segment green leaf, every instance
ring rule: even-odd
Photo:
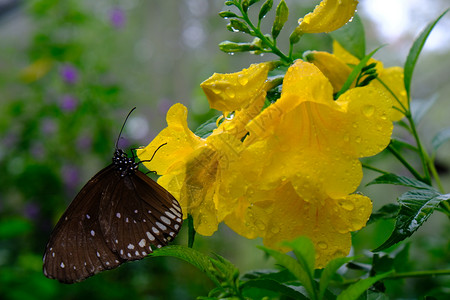
[[[439,98],[437,94],[435,94],[427,100],[415,100],[410,103],[410,110],[415,124],[419,124],[422,119],[433,105],[434,105],[437,99]]]
[[[235,19],[231,19],[229,25],[228,23],[227,27],[230,31],[237,32],[237,31],[249,34],[251,34],[251,31],[247,25],[242,21]]]
[[[436,24],[450,9],[446,9],[435,21],[429,23],[414,42],[410,50],[405,63],[404,70],[404,83],[407,94],[408,99],[410,99],[410,90],[413,72],[417,61],[419,56],[428,37],[432,30]]]
[[[289,10],[284,0],[282,0],[277,7],[275,19],[272,28],[272,36],[274,40],[277,38],[284,25],[288,19],[289,14]]]
[[[5,239],[13,238],[18,236],[27,234],[31,232],[32,228],[32,224],[27,220],[20,218],[6,218],[0,221],[0,240]]]
[[[252,43],[237,43],[228,41],[224,41],[219,44],[219,49],[224,52],[229,53],[241,52],[254,51],[261,50],[261,48],[256,45]]]
[[[253,270],[249,272],[244,274],[241,278],[242,280],[263,279],[267,279],[274,280],[278,282],[286,282],[295,280],[295,277],[287,269],[279,270],[281,271],[277,270],[269,269],[271,270]]]
[[[213,130],[217,128],[217,119],[221,116],[214,116],[206,121],[202,124],[195,130],[194,134],[202,138],[205,138],[209,136],[213,131]]]
[[[288,255],[262,246],[257,247],[265,251],[269,255],[273,257],[277,262],[279,264],[289,270],[300,282],[305,288],[310,298],[317,299],[317,292],[315,288],[315,283],[313,278],[313,274],[309,268],[307,263],[306,265],[303,258],[302,261],[303,261],[300,265],[295,259]]]
[[[449,141],[450,139],[450,127],[448,128],[446,128],[438,132],[433,138],[431,143],[432,145],[433,151],[436,152],[440,146]]]
[[[256,288],[270,291],[295,299],[310,299],[300,292],[297,287],[292,286],[282,283],[280,283],[274,280],[266,279],[256,279],[254,280],[250,280],[245,282],[241,284],[242,292],[245,296],[247,289]]]
[[[272,9],[273,4],[273,0],[266,0],[264,4],[262,6],[260,10],[258,18],[260,19],[258,20],[262,20],[267,13]]]
[[[250,7],[249,0],[242,0],[241,3],[242,10],[245,12],[247,12],[249,5]]]
[[[239,16],[234,13],[230,11],[221,11],[220,13],[219,11],[219,16],[225,19],[230,18],[236,18]]]
[[[217,285],[220,286],[220,283],[216,277],[215,269],[211,261],[211,258],[196,250],[184,246],[176,245],[169,245],[156,250],[149,255],[155,257],[160,256],[164,256],[175,257],[179,259],[183,260],[189,263],[201,271]]]
[[[396,272],[405,272],[410,270],[411,268],[411,264],[409,260],[409,255],[410,243],[406,243],[400,248],[395,250],[399,250],[395,253],[394,258],[394,267]]]
[[[392,273],[392,271],[386,273],[380,274],[376,276],[367,278],[359,281],[357,283],[353,284],[343,291],[337,298],[337,300],[351,300],[355,299],[355,300],[374,284],[378,281],[388,276]]]
[[[373,250],[374,253],[390,247],[410,236],[424,223],[439,205],[441,202],[450,198],[450,194],[442,195],[433,189],[431,190],[415,190],[409,191],[401,195],[398,200],[400,204],[400,208],[394,229],[390,237],[380,246]]]
[[[411,178],[404,176],[400,176],[395,174],[389,173],[390,174],[385,174],[378,177],[372,181],[367,184],[366,186],[377,184],[387,184],[398,185],[415,188],[420,189],[426,189],[433,190],[435,189],[431,186],[416,179]]]
[[[320,278],[319,287],[319,299],[324,299],[324,296],[327,288],[333,277],[339,268],[344,264],[352,260],[354,258],[348,257],[340,257],[342,258],[337,258],[332,260],[327,264],[322,273]]]
[[[377,212],[373,212],[370,217],[367,223],[367,225],[368,225],[381,219],[386,219],[384,220],[390,219],[394,219],[398,214],[400,207],[397,203],[390,203],[381,207]]]
[[[358,14],[355,14],[351,22],[349,22],[345,25],[339,29],[329,33],[331,37],[335,40],[350,53],[359,59],[363,59],[365,55],[365,36],[364,27]]]
[[[309,238],[303,236],[290,241],[286,241],[281,244],[292,249],[297,258],[298,261],[303,268],[308,271],[309,275],[314,273],[315,257],[315,249],[313,244]]]
[[[336,99],[350,88],[351,85],[354,81],[363,68],[364,68],[369,60],[382,46],[380,46],[367,55],[362,59],[360,61],[358,65],[354,67],[352,71],[341,89],[336,95]]]

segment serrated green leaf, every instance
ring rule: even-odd
[[[443,195],[434,190],[415,190],[409,191],[401,195],[398,200],[400,204],[400,208],[393,231],[389,238],[380,246],[373,250],[374,253],[390,247],[410,236],[424,223],[439,205],[442,201],[447,200],[450,196],[450,194]]]
[[[240,273],[239,272],[237,268],[229,261],[223,257],[215,253],[214,254],[216,258],[217,259],[210,258],[211,261],[218,270],[224,275],[224,279],[231,281],[237,272],[238,275]]]
[[[292,273],[300,282],[305,288],[310,298],[317,298],[317,292],[315,288],[315,283],[313,279],[313,275],[307,266],[306,268],[304,263],[300,264],[293,258],[286,254],[276,251],[272,249],[261,246],[257,247],[265,251],[269,255],[273,257],[277,262],[279,264],[284,267]]]
[[[397,203],[390,203],[383,206],[377,211],[372,213],[367,223],[367,225],[368,225],[381,219],[394,219],[398,214],[400,207]]]
[[[277,7],[275,19],[272,28],[272,35],[273,39],[277,38],[284,25],[288,19],[289,14],[289,10],[284,0],[282,0]]]
[[[230,11],[221,11],[220,13],[219,11],[219,16],[223,18],[236,18],[239,16],[234,13]]]
[[[319,299],[324,299],[324,296],[328,286],[336,272],[342,265],[352,260],[354,258],[350,257],[340,257],[342,258],[337,258],[332,260],[327,264],[322,273],[321,276],[319,284]]]
[[[367,55],[362,59],[360,61],[358,65],[354,67],[352,71],[344,84],[341,89],[336,95],[336,99],[350,88],[351,85],[361,71],[363,67],[365,67],[370,58],[383,46],[380,46]]]
[[[228,29],[230,27],[234,32],[239,31],[244,33],[251,34],[251,31],[247,25],[242,21],[235,19],[231,19],[229,24],[227,26]]]
[[[213,130],[217,128],[217,119],[221,116],[214,116],[206,121],[202,124],[195,130],[194,134],[202,138],[205,138],[209,136],[213,131]]]
[[[294,299],[309,299],[296,288],[292,286],[282,283],[280,283],[274,280],[266,279],[257,279],[251,280],[245,282],[240,285],[242,290],[244,297],[246,289],[255,288],[271,291],[276,293],[281,294]]]
[[[433,151],[436,152],[441,145],[442,147],[442,145],[450,140],[450,127],[448,128],[446,128],[438,132],[433,138],[431,143],[432,145]]]
[[[404,176],[400,176],[395,174],[389,173],[390,174],[385,174],[378,177],[372,181],[367,184],[366,186],[377,184],[387,184],[398,185],[415,188],[420,189],[428,189],[433,190],[435,189],[431,186],[416,179],[411,178]]]
[[[201,271],[217,285],[220,286],[220,283],[217,279],[214,273],[214,267],[210,260],[211,258],[196,250],[184,246],[176,245],[171,245],[157,249],[149,255],[155,257],[160,256],[164,256],[175,257],[179,259],[183,260],[189,263]]]
[[[367,278],[359,281],[357,283],[353,284],[343,291],[337,298],[337,300],[355,300],[374,284],[378,281],[390,275],[393,272],[388,272],[386,273],[380,274],[376,276]]]
[[[419,124],[422,119],[433,105],[434,105],[437,99],[439,98],[437,94],[434,94],[430,99],[424,100],[415,100],[410,103],[410,110],[415,124]]]
[[[410,50],[405,63],[404,70],[404,83],[407,94],[408,100],[410,97],[410,90],[413,72],[417,61],[419,56],[428,37],[434,27],[437,23],[450,9],[447,9],[435,20],[429,23],[414,42]]]
[[[258,16],[259,20],[262,20],[267,13],[272,9],[273,4],[273,0],[266,0],[264,4],[263,4],[261,8]]]
[[[335,40],[350,53],[359,59],[364,58],[366,49],[365,48],[365,36],[364,27],[362,22],[358,14],[355,14],[351,22],[349,22],[345,25],[339,29],[329,33],[331,37]]]

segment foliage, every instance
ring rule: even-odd
[[[126,98],[136,92],[120,78],[140,75],[117,73],[116,59],[122,54],[112,49],[127,42],[116,36],[127,21],[124,9],[103,2],[97,6],[80,1],[35,0],[26,2],[20,8],[31,24],[31,33],[22,52],[3,44],[1,50],[17,58],[12,63],[0,58],[0,63],[15,71],[0,69],[2,104],[0,108],[0,170],[3,174],[0,186],[0,299],[49,299],[93,297],[100,299],[147,298],[183,299],[202,295],[198,299],[377,299],[405,297],[441,299],[448,298],[450,237],[444,235],[437,240],[425,239],[416,233],[440,217],[447,228],[450,215],[450,195],[444,177],[448,166],[440,164],[440,155],[450,139],[450,128],[439,129],[436,133],[423,133],[418,126],[430,121],[425,118],[438,102],[435,94],[423,105],[415,97],[413,75],[425,44],[434,27],[448,14],[447,10],[430,22],[413,42],[403,67],[386,68],[374,58],[385,46],[368,51],[362,18],[354,14],[357,0],[323,1],[292,28],[289,21],[302,16],[284,0],[228,0],[219,16],[226,20],[231,39],[219,43],[219,49],[237,59],[239,54],[254,55],[257,60],[268,57],[274,61],[256,64],[233,74],[216,74],[201,84],[212,110],[193,116],[202,123],[194,132],[188,128],[187,109],[183,104],[175,104],[167,114],[168,125],[138,156],[142,160],[164,141],[170,143],[159,152],[163,158],[145,166],[161,175],[159,182],[179,199],[188,218],[177,242],[188,246],[172,245],[155,250],[149,259],[109,271],[72,286],[63,285],[43,277],[41,254],[51,230],[64,208],[88,176],[86,166],[93,167],[109,161],[123,113],[129,109]],[[348,113],[342,120],[326,110],[330,128],[329,144],[322,143],[304,156],[299,155],[312,144],[295,144],[303,125],[300,106],[285,104],[295,98],[299,103],[317,92],[317,103],[305,104],[313,111],[341,105],[337,111]],[[347,107],[353,100],[379,99],[373,106],[379,109],[378,122],[368,123],[358,118],[374,113],[365,105],[359,113]],[[399,195],[363,195],[355,191],[361,182],[363,167],[365,177],[372,172],[379,174],[368,183],[366,191],[379,191],[389,184]],[[326,52],[311,40],[314,35],[320,40],[333,39],[333,53]],[[263,268],[242,266],[244,259],[262,256]],[[260,237],[266,246],[250,246],[243,254],[239,244]],[[244,238],[243,242],[222,229],[221,221]],[[340,132],[351,132],[353,127],[366,128],[347,138]],[[304,79],[295,67],[318,75]],[[388,98],[390,113],[380,108]],[[174,39],[167,30],[158,34]],[[134,141],[125,140],[126,147],[133,146]],[[334,161],[321,153],[333,153]],[[378,209],[371,212],[370,199]],[[385,161],[398,163],[402,170]],[[277,127],[288,119],[287,127]],[[300,79],[309,84],[298,85]]]

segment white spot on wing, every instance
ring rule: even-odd
[[[97,251],[96,253],[97,257],[100,257],[100,253]]]
[[[148,254],[144,251],[142,251],[142,255],[145,256]]]
[[[168,228],[166,226],[159,222],[155,222],[155,224],[162,230],[164,231]]]
[[[169,235],[173,237],[175,236],[175,232],[170,232]]]
[[[131,250],[134,249],[134,245],[132,244],[130,244],[126,247]]]
[[[116,215],[117,218],[121,218],[121,216],[120,212],[117,212]]]
[[[140,248],[141,247],[144,247],[146,244],[146,240],[145,239],[141,239],[139,243]]]
[[[175,219],[177,217],[175,215],[168,211],[166,211],[165,214],[172,219]]]
[[[175,224],[174,227],[175,230],[178,230],[179,228],[179,224]]]
[[[131,258],[131,253],[128,253],[127,256]]]
[[[129,222],[128,216],[125,220],[125,222],[129,223],[127,222]]]
[[[86,218],[89,219],[91,218],[89,214],[86,214]]]
[[[139,256],[139,251],[136,250],[135,255],[138,256]]]
[[[182,216],[180,212],[176,210],[172,207],[168,209],[177,216],[181,218],[181,216]]]
[[[155,227],[152,227],[152,231],[156,234],[159,234],[159,230]]]
[[[95,236],[95,231],[93,230],[91,230],[90,233],[92,236]]]
[[[134,210],[134,214],[135,212],[137,215],[138,211],[139,210]]]
[[[160,218],[162,222],[163,222],[168,225],[172,224],[171,223],[171,222],[167,217],[163,216],[160,217],[162,218]]]
[[[146,234],[150,241],[154,241],[155,239],[155,238],[150,232],[146,232]]]
[[[65,268],[65,266],[63,262],[61,262],[60,266],[61,268]]]
[[[116,238],[115,243],[118,244],[118,240]]]
[[[53,251],[52,256],[53,257],[55,257],[55,253]]]
[[[123,249],[121,249],[120,252],[121,255],[125,254],[124,253]]]

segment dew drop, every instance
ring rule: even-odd
[[[321,241],[319,242],[318,242],[317,246],[322,250],[324,250],[328,248],[328,244],[326,242],[322,241]]]
[[[243,75],[244,74],[242,74],[238,76],[238,82],[243,86],[247,85],[248,81],[248,77]]]
[[[345,200],[339,203],[343,209],[344,208],[346,210],[351,211],[355,209],[354,205],[351,201]]]
[[[373,114],[375,110],[375,107],[372,105],[365,105],[362,109],[363,114],[367,117],[371,117]]]

